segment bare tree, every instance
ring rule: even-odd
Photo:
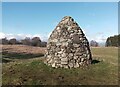
[[[28,37],[24,38],[26,39],[21,40],[21,43],[24,45],[31,45],[31,39]]]
[[[47,46],[47,42],[41,42],[41,47],[46,47]]]
[[[96,40],[91,40],[90,42],[90,46],[97,47],[98,47],[98,42],[94,41]]]
[[[41,46],[41,41],[39,37],[33,37],[31,41],[32,46]]]
[[[17,44],[17,40],[14,38],[9,40],[9,44],[13,44],[11,45],[16,44]]]
[[[0,41],[0,44],[8,44],[8,41],[6,37],[4,39],[3,37]]]

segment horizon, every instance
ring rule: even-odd
[[[46,3],[40,2],[37,3],[33,2],[3,2],[2,5],[2,25],[3,29],[0,33],[0,38],[6,37],[9,39],[14,38],[18,39],[22,39],[26,37],[30,37],[31,38],[36,36],[41,38],[40,39],[43,41],[47,41],[48,38],[51,33],[55,28],[59,22],[63,17],[68,15],[72,17],[78,24],[81,28],[85,34],[85,35],[89,41],[94,40],[100,43],[105,43],[106,39],[111,36],[118,35],[118,22],[117,24],[118,16],[118,3],[116,2],[72,2],[73,3],[67,2],[60,2],[62,3],[54,2],[44,2]]]

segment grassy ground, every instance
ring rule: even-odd
[[[10,57],[5,57],[9,55],[8,54],[4,54],[3,59],[8,61],[9,62],[4,62],[2,68],[3,66],[3,81],[2,79],[3,85],[117,85],[118,83],[118,48],[108,47],[110,48],[91,48],[94,60],[101,61],[97,63],[95,63],[86,68],[82,69],[83,68],[71,69],[63,69],[61,68],[55,69],[50,66],[45,65],[43,62],[44,58],[40,56],[34,56],[34,57],[29,59],[28,57],[26,60],[24,55],[22,59],[18,58],[16,58],[13,56],[15,55],[10,55]]]

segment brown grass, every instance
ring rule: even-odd
[[[36,47],[23,45],[0,45],[1,48],[2,46],[2,51],[4,52],[13,53],[17,53],[30,54],[34,54],[43,53],[44,55],[46,48],[44,47]]]

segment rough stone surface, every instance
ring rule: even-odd
[[[92,59],[90,50],[89,45],[89,43],[82,30],[74,20],[74,19],[69,16],[65,16],[59,23],[54,30],[50,36],[48,40],[47,47],[47,52],[45,56],[46,59],[45,62],[47,65],[51,65],[51,66],[56,68],[60,67],[67,68],[76,68],[91,64]]]

